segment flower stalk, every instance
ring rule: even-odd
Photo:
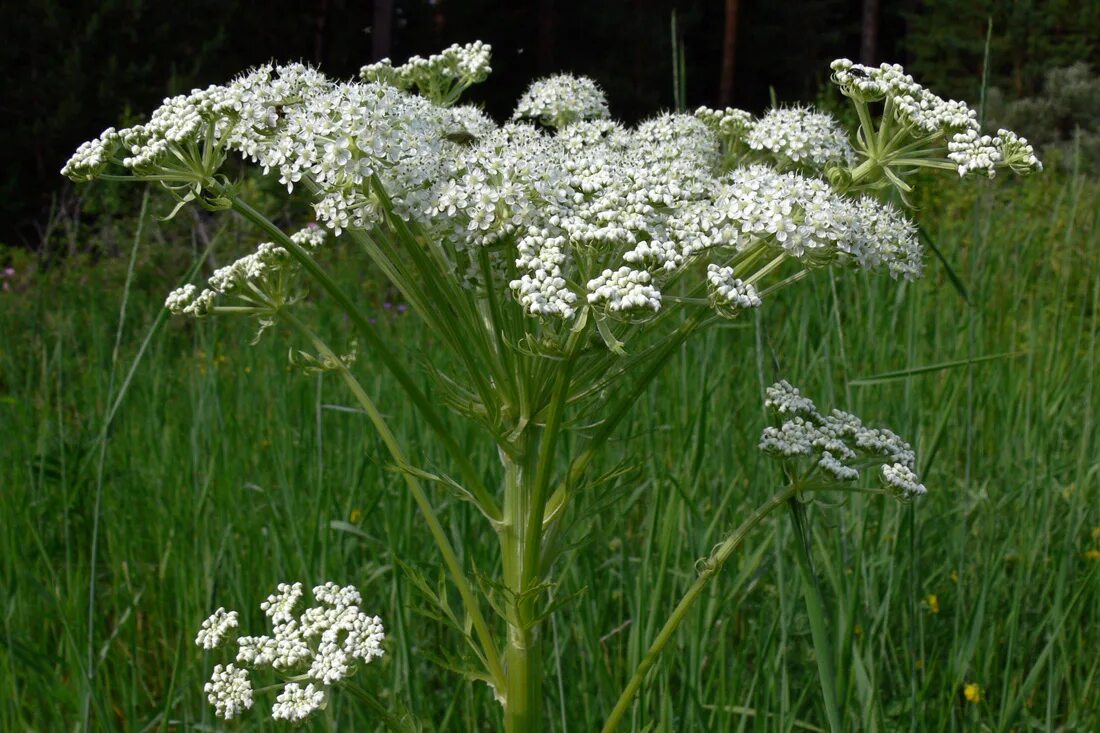
[[[650,645],[643,658],[625,686],[602,728],[602,733],[613,733],[618,728],[651,669],[655,666],[668,643],[685,619],[691,608],[706,588],[717,576],[724,565],[742,543],[750,531],[758,525],[775,509],[782,506],[796,495],[798,489],[788,485],[754,510],[735,531],[725,538],[702,564],[698,577],[676,606]]]
[[[335,364],[343,380],[359,404],[365,411],[401,473],[405,482],[417,505],[451,578],[459,593],[481,647],[481,656],[493,685],[499,690],[505,677],[500,662],[500,656],[478,601],[425,491],[411,469],[411,465],[377,407],[340,357],[323,341],[289,311],[281,310],[278,316],[313,345],[321,355]]]

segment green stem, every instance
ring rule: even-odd
[[[893,119],[893,100],[891,96],[887,95],[884,104],[884,108],[880,120],[880,126],[877,135],[877,150],[884,151],[887,145],[887,137],[890,126]]]
[[[311,255],[262,214],[228,191],[224,191],[234,210],[272,237],[280,246],[284,247],[342,308],[368,343],[372,353],[378,355],[384,365],[395,377],[418,411],[457,464],[464,483],[478,502],[481,509],[491,520],[498,520],[501,515],[500,509],[465,452],[461,449],[431,403],[416,385],[408,371],[403,368],[400,361],[373,329],[367,317],[350,298],[315,261]]]
[[[504,727],[507,733],[537,733],[542,727],[542,647],[535,612],[534,595],[526,580],[532,574],[526,564],[531,538],[527,533],[532,508],[529,482],[532,478],[529,444],[534,428],[520,441],[520,461],[516,461],[504,451],[500,452],[505,471],[504,518],[498,529],[502,555],[504,583],[510,594],[507,606],[507,644],[505,650]]]
[[[877,159],[877,136],[875,128],[866,103],[857,100],[854,105],[858,115],[863,133],[863,141],[872,157]]]
[[[856,168],[852,169],[851,178],[851,186],[857,183],[863,178],[870,174],[879,166],[879,162],[874,157],[869,157],[859,164]]]
[[[524,578],[525,587],[535,582],[540,572],[542,531],[546,505],[547,491],[551,477],[553,460],[561,427],[565,404],[567,400],[576,349],[581,337],[581,332],[577,331],[571,334],[566,346],[566,356],[560,367],[554,384],[549,411],[540,442],[537,464],[526,531],[528,540],[524,561],[526,574]]]
[[[915,158],[901,158],[891,161],[894,165],[902,166],[925,167],[953,171],[957,169],[957,164],[946,160],[934,160]]]
[[[500,691],[504,673],[492,635],[468,580],[423,488],[415,476],[409,471],[410,465],[395,437],[374,403],[359,382],[332,349],[286,309],[281,309],[278,316],[311,343],[327,359],[337,365],[342,378],[366,413],[400,471],[424,519],[463,602],[481,646],[488,673],[496,689]]]
[[[705,563],[699,576],[682,598],[651,644],[641,662],[623,690],[602,729],[602,733],[612,733],[620,723],[633,699],[643,684],[647,674],[656,663],[668,642],[686,617],[691,607],[698,599],[706,587],[720,571],[725,563],[753,528],[775,509],[794,497],[798,489],[789,486],[773,496],[755,510],[735,531],[719,544]]]
[[[702,310],[688,318],[655,353],[651,363],[617,403],[613,405],[579,457],[573,461],[563,479],[547,502],[544,522],[545,526],[558,519],[568,503],[571,493],[591,462],[598,454],[618,425],[626,416],[635,402],[660,372],[670,355],[703,323],[706,316]]]
[[[809,620],[828,723],[832,733],[843,732],[841,712],[837,695],[835,658],[827,628],[821,591],[812,564],[812,544],[811,531],[806,518],[804,505],[793,495],[788,502],[799,551],[797,557],[800,577]]]

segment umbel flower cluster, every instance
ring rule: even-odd
[[[226,155],[234,151],[273,175],[290,191],[303,183],[313,195],[316,218],[337,236],[347,230],[370,231],[394,214],[425,240],[437,243],[433,257],[469,286],[501,276],[529,315],[571,321],[583,307],[603,317],[637,322],[675,302],[695,303],[706,295],[720,316],[758,305],[767,293],[761,281],[789,262],[801,271],[837,263],[908,278],[921,275],[921,248],[910,220],[891,204],[832,184],[852,177],[816,178],[821,170],[852,165],[856,157],[843,129],[830,116],[802,107],[776,109],[757,120],[738,110],[659,115],[629,130],[609,120],[605,96],[593,81],[564,74],[535,82],[519,100],[514,119],[534,118],[551,129],[516,121],[499,126],[474,107],[450,107],[462,90],[489,74],[489,46],[477,42],[394,68],[387,60],[362,69],[363,81],[339,82],[303,65],[263,66],[230,82],[166,100],[146,124],[106,132],[81,147],[62,171],[75,180],[118,177],[114,170],[138,179],[160,181],[181,199],[220,209],[231,188],[217,172]],[[838,60],[833,77],[845,93],[861,101],[886,99],[893,116],[924,132],[955,130],[950,152],[960,171],[991,170],[1002,163],[1022,172],[1038,166],[1025,142],[1006,131],[989,141],[978,135],[973,112],[961,103],[941,101],[893,67],[872,70]],[[203,316],[216,294],[279,269],[282,254],[270,244],[262,247],[204,292],[175,292],[168,301],[174,311]],[[746,152],[731,165],[730,146],[741,146]]]
[[[1042,166],[1027,140],[1008,130],[999,130],[996,136],[982,135],[975,111],[960,101],[943,99],[916,82],[900,65],[884,63],[878,67],[871,67],[840,59],[832,63],[832,78],[844,94],[853,100],[862,112],[861,105],[882,101],[893,122],[921,144],[907,147],[902,151],[913,158],[919,155],[918,147],[946,140],[949,161],[955,165],[961,177],[977,171],[993,178],[999,168],[1006,167],[1019,174],[1042,170]]]
[[[603,92],[593,80],[568,74],[561,74],[534,81],[520,98],[512,118],[517,120],[525,118],[537,120],[548,126],[559,128],[576,121],[605,119],[610,117],[607,100]]]
[[[164,306],[173,314],[201,317],[209,314],[219,296],[235,296],[236,309],[254,309],[258,312],[269,310],[273,306],[291,303],[300,296],[296,289],[299,265],[284,248],[268,242],[259,245],[255,251],[215,271],[208,281],[208,287],[200,291],[190,283],[170,292]],[[289,239],[311,251],[320,247],[326,239],[326,230],[314,225],[293,233]]]
[[[665,114],[628,131],[609,121],[604,94],[591,80],[562,75],[535,82],[521,98],[514,117],[537,119],[558,128],[553,134],[515,122],[499,127],[474,108],[448,108],[459,92],[489,74],[489,46],[472,44],[393,68],[387,60],[363,69],[364,82],[335,82],[302,65],[264,66],[229,83],[168,99],[148,123],[119,131],[111,129],[79,149],[62,171],[78,181],[96,178],[113,164],[178,190],[195,181],[194,197],[214,206],[216,198],[203,188],[231,150],[278,174],[289,190],[304,179],[315,193],[317,217],[335,232],[368,228],[380,221],[380,197],[386,195],[399,215],[446,243],[451,267],[475,271],[479,248],[513,245],[514,261],[497,263],[514,274],[510,287],[530,314],[571,318],[583,302],[617,314],[659,310],[667,287],[695,264],[739,273],[748,255],[787,256],[809,267],[841,262],[909,277],[920,274],[920,251],[912,226],[894,207],[871,198],[844,196],[820,179],[759,165],[722,172],[721,143],[739,137],[776,167],[821,170],[831,164],[851,164],[855,156],[844,132],[830,116],[801,107],[777,109],[755,121],[739,110],[699,110],[694,117]],[[974,112],[961,103],[940,100],[893,66],[870,69],[842,60],[834,63],[834,79],[846,94],[863,102],[887,99],[897,119],[930,135],[954,130],[949,153],[961,173],[1007,165],[1020,172],[1039,166],[1025,141],[1004,130],[995,139],[978,135]],[[181,307],[200,314],[207,297]],[[714,285],[714,278],[702,276],[698,286]],[[729,305],[719,286],[716,302]],[[403,91],[416,87],[424,97]]]
[[[326,705],[331,688],[355,673],[357,663],[366,664],[384,654],[382,643],[385,637],[381,619],[360,612],[361,597],[354,585],[341,587],[331,582],[313,588],[313,594],[319,605],[307,609],[296,617],[294,611],[303,594],[302,583],[282,584],[260,606],[273,624],[272,635],[236,637],[237,653],[233,663],[216,665],[204,690],[218,717],[233,719],[254,705],[250,671],[270,668],[283,678],[282,689],[272,708],[273,719],[299,722]],[[194,643],[207,650],[219,648],[238,628],[238,612],[219,608],[203,623]]]
[[[361,68],[360,76],[364,81],[388,84],[404,90],[416,89],[420,94],[438,104],[445,106],[452,105],[467,88],[486,79],[491,72],[491,46],[480,41],[462,46],[454,45],[439,54],[434,54],[426,59],[415,55],[402,65],[395,68],[389,58]]]
[[[750,266],[789,258],[807,267],[844,263],[910,277],[920,273],[920,249],[911,224],[895,208],[876,199],[840,196],[825,181],[760,165],[721,173],[718,138],[704,123],[688,115],[663,114],[630,131],[603,120],[607,104],[591,81],[562,76],[534,84],[516,113],[557,120],[561,128],[552,134],[526,124],[496,125],[472,108],[449,109],[387,83],[333,81],[305,66],[262,67],[230,83],[167,100],[148,123],[121,131],[109,130],[77,151],[63,171],[75,180],[91,180],[119,166],[136,178],[158,180],[190,199],[217,207],[211,183],[227,151],[235,151],[275,174],[289,190],[304,180],[314,193],[316,217],[338,235],[348,228],[367,229],[380,222],[383,197],[400,217],[444,244],[447,263],[465,276],[477,272],[480,249],[491,248],[494,265],[506,272],[516,297],[530,314],[572,319],[582,303],[612,314],[640,314],[660,310],[676,280],[685,294],[707,289],[722,308],[747,301],[725,297],[724,285],[740,279],[740,291],[758,287]],[[411,65],[438,80],[474,78],[483,67],[450,53]],[[208,293],[171,299],[174,309],[200,315],[211,298]],[[798,158],[790,133],[761,136],[762,145],[786,141],[785,156]],[[733,273],[717,283],[708,265]],[[257,259],[266,263],[277,254],[258,251]],[[413,71],[394,71],[402,80],[413,78]],[[820,146],[809,145],[806,156],[818,155]]]
[[[759,445],[762,450],[789,463],[801,483],[824,479],[826,483],[847,482],[857,479],[861,468],[878,465],[880,479],[885,488],[899,499],[907,500],[927,493],[915,471],[915,455],[910,445],[890,430],[865,426],[859,418],[850,413],[835,409],[826,415],[819,412],[815,403],[786,381],[780,381],[767,389],[765,406],[785,421],[779,426],[768,426],[763,432]]]
[[[746,141],[751,150],[771,152],[777,167],[788,168],[802,167],[815,171],[823,171],[830,165],[853,165],[856,157],[846,132],[832,115],[814,110],[808,107],[796,106],[773,109],[751,125],[746,132]]]

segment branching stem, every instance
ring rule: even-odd
[[[478,502],[481,509],[490,519],[499,520],[501,511],[465,452],[459,446],[429,400],[415,383],[407,370],[402,367],[399,360],[378,335],[363,312],[317,263],[307,251],[288,237],[284,232],[261,213],[230,192],[225,192],[231,201],[232,209],[264,231],[289,252],[301,265],[337,302],[352,321],[371,349],[395,377],[404,391],[416,406],[418,412],[442,443],[458,467],[464,483]]]
[[[415,476],[409,471],[410,465],[396,439],[376,406],[357,379],[329,346],[285,308],[279,311],[279,317],[313,345],[325,359],[336,365],[342,378],[366,413],[400,471],[435,541],[443,560],[460,595],[482,648],[482,653],[487,669],[496,689],[502,689],[504,673],[492,634],[481,611],[479,604],[443,528],[440,523],[423,488]]]

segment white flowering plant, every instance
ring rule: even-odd
[[[325,707],[331,690],[355,674],[357,665],[364,665],[383,655],[384,629],[380,617],[367,615],[360,610],[362,599],[357,588],[328,582],[312,589],[318,604],[295,616],[294,611],[303,595],[302,583],[283,583],[259,606],[273,624],[272,635],[235,637],[237,652],[233,663],[216,665],[204,690],[218,717],[229,720],[252,708],[254,695],[251,674],[264,669],[272,670],[281,680],[260,689],[265,692],[280,690],[271,710],[272,719],[298,723]],[[219,608],[201,624],[195,644],[208,651],[222,647],[239,624],[239,613]]]
[[[630,129],[610,119],[605,95],[593,81],[566,75],[535,82],[522,96],[512,121],[499,125],[476,107],[457,104],[462,91],[490,74],[490,47],[477,42],[396,66],[387,60],[363,68],[359,81],[336,81],[305,65],[261,66],[227,83],[167,99],[144,124],[106,132],[79,148],[62,172],[74,180],[157,182],[183,204],[235,212],[254,225],[264,241],[255,252],[214,273],[202,288],[189,284],[167,296],[171,312],[194,317],[244,316],[289,327],[310,351],[299,350],[298,364],[338,375],[377,431],[435,543],[466,615],[454,623],[470,647],[471,676],[488,684],[501,704],[506,731],[537,731],[542,724],[543,636],[555,561],[565,549],[569,513],[605,479],[594,470],[617,428],[669,359],[694,333],[760,307],[818,268],[854,268],[911,280],[923,272],[916,225],[903,211],[914,171],[924,168],[991,174],[1002,167],[1023,174],[1040,167],[1026,141],[1007,131],[983,137],[969,107],[934,96],[893,65],[872,69],[838,60],[832,77],[857,108],[860,128],[850,135],[830,116],[802,107],[776,109],[759,119],[735,109],[660,114]],[[785,500],[818,489],[847,490],[863,462],[889,458],[882,475],[897,497],[918,494],[911,451],[891,435],[867,430],[850,416],[822,416],[778,386],[770,399],[793,418],[764,436],[763,447],[784,457],[792,479]],[[349,318],[358,344],[378,358],[450,459],[449,466],[422,466],[409,456],[352,368],[354,353],[341,356],[297,314],[293,306],[317,289]],[[448,366],[430,364],[431,391],[371,323],[356,296],[343,290],[323,264],[332,241],[360,252],[390,280],[449,356]],[[431,499],[438,486],[473,504],[496,534],[500,550],[499,592],[478,594]],[[287,187],[308,193],[319,225],[290,235],[247,202],[222,170],[228,156],[237,155]],[[492,480],[454,440],[444,409],[476,424],[501,458]],[[239,669],[219,671],[228,700],[241,685]],[[295,710],[310,706],[308,689],[293,688]]]

